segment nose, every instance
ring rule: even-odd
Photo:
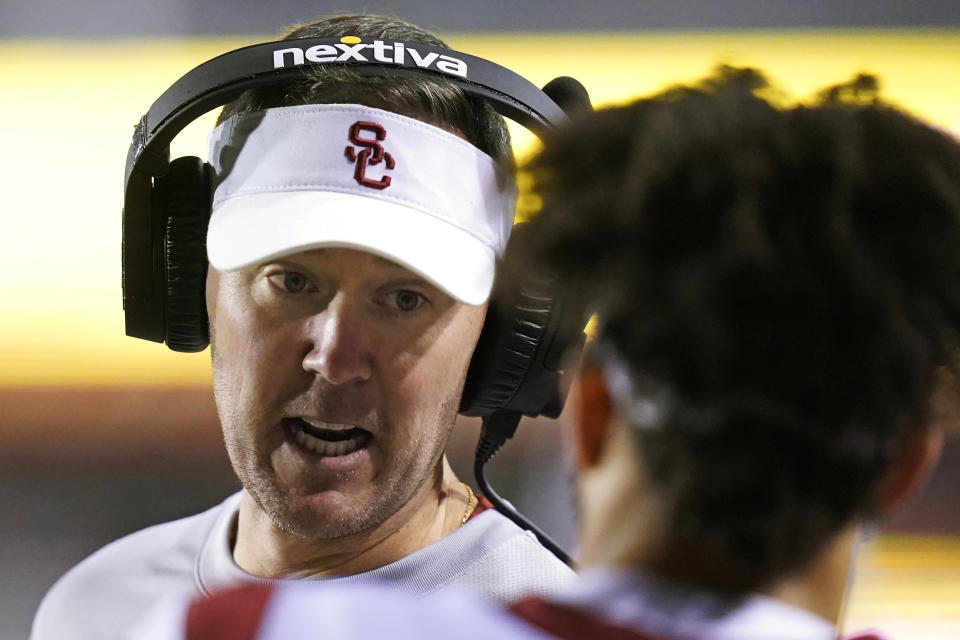
[[[369,379],[373,371],[372,360],[372,334],[360,308],[347,296],[341,292],[335,295],[323,311],[311,317],[307,322],[307,328],[310,348],[301,362],[304,370],[320,376],[332,384],[340,385]]]

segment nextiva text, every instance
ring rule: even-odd
[[[380,40],[375,40],[371,43],[346,44],[342,43],[316,45],[305,50],[295,47],[273,51],[274,68],[281,68],[290,65],[303,65],[306,61],[319,63],[356,61],[361,62],[370,62],[363,52],[372,53],[373,61],[395,64],[405,64],[407,55],[416,66],[423,68],[433,67],[442,72],[463,77],[467,77],[467,65],[463,60],[434,52],[423,55],[414,48],[400,43],[388,44]]]

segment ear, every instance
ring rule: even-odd
[[[598,465],[607,436],[612,415],[611,404],[604,375],[597,367],[584,366],[577,379],[577,395],[579,399],[574,416],[574,427],[578,468],[588,469]]]
[[[940,459],[944,443],[944,430],[938,427],[931,427],[911,436],[895,461],[881,487],[879,498],[879,508],[882,515],[890,515],[902,508],[909,498],[919,490]]]

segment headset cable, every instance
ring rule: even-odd
[[[520,514],[514,507],[495,492],[489,484],[485,476],[484,467],[500,448],[515,432],[521,416],[519,411],[498,411],[483,417],[481,431],[474,462],[474,471],[479,490],[498,511],[523,529],[532,532],[541,544],[568,566],[575,567],[572,558],[553,540],[544,532]]]

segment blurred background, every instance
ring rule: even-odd
[[[124,337],[120,282],[120,222],[123,165],[134,123],[164,89],[193,66],[233,48],[271,39],[282,26],[333,12],[391,12],[438,32],[455,48],[499,62],[541,85],[560,74],[572,75],[583,82],[601,107],[703,76],[719,63],[762,67],[787,94],[800,99],[864,70],[879,73],[886,97],[954,133],[960,133],[960,4],[954,0],[801,0],[497,1],[466,3],[439,0],[343,1],[97,0],[73,2],[0,0],[0,514],[0,640],[24,639],[39,599],[61,573],[106,542],[144,526],[197,512],[238,489],[223,450],[211,394],[208,354],[178,355],[161,346]],[[941,418],[952,430],[942,462],[919,499],[864,547],[848,609],[848,629],[881,628],[894,638],[960,638],[960,415],[943,408]],[[569,548],[576,543],[564,418],[528,421],[491,465],[492,484]],[[479,425],[466,419],[456,429],[450,456],[464,478],[472,477],[470,460]],[[173,144],[172,155],[202,154],[213,114],[190,126]],[[514,129],[518,155],[527,155],[534,143],[527,133]]]

